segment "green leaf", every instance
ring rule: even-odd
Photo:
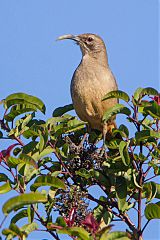
[[[107,238],[108,234],[111,229],[111,227],[114,225],[108,225],[110,226],[106,226],[101,229],[96,235],[99,235],[100,236],[99,240],[107,240]]]
[[[148,115],[148,114],[154,118],[158,119],[156,118],[160,119],[160,105],[155,101],[151,101],[150,104],[151,102],[151,106],[145,107],[143,109],[143,113]]]
[[[8,192],[12,190],[10,183],[11,182],[6,182],[6,183],[0,186],[0,194],[3,194]]]
[[[10,168],[15,168],[20,162],[21,164],[21,160],[17,158],[15,158],[11,156],[10,156],[7,161],[8,165]]]
[[[119,149],[119,145],[121,141],[121,139],[118,139],[114,138],[116,139],[112,139],[108,142],[110,143],[107,143],[108,148],[111,149]]]
[[[152,104],[150,101],[146,100],[140,100],[142,101],[138,104],[139,108],[138,110],[139,112],[143,112],[143,110],[145,107],[149,107],[153,105]]]
[[[10,198],[7,202],[5,202],[4,206],[3,204],[2,210],[5,215],[8,215],[10,212],[18,207],[22,207],[22,206],[31,204],[40,203],[44,203],[48,201],[47,197],[44,195],[40,193],[36,192],[37,193],[28,193],[22,194],[18,196]]]
[[[155,89],[151,87],[146,87],[148,88],[144,88],[140,93],[139,98],[141,98],[145,96],[146,95],[153,95],[154,96],[159,95],[158,91]]]
[[[39,152],[42,152],[44,148],[45,144],[45,142],[44,135],[43,137],[41,133],[40,135],[39,148]]]
[[[23,123],[22,121],[21,129],[23,130],[28,123],[32,120],[35,115],[35,113],[31,113],[33,114],[26,114],[24,119],[23,117]]]
[[[151,181],[152,182],[145,183],[143,188],[146,192],[146,194],[147,202],[148,202],[155,198],[157,191],[157,186],[155,182]]]
[[[84,168],[81,168],[81,169],[75,172],[75,174],[85,178],[87,179],[91,178],[91,175],[89,171]]]
[[[118,114],[122,113],[120,114],[130,115],[131,113],[130,109],[126,107],[122,104],[115,104],[114,107],[109,108],[104,114],[103,118],[102,120],[106,122],[113,116],[117,114]]]
[[[110,187],[110,179],[105,176],[105,175],[100,172],[101,171],[91,169],[90,171],[89,171],[92,176],[94,177],[97,182],[103,185],[108,188]]]
[[[50,168],[52,172],[59,171],[60,171],[62,166],[61,165],[59,162],[52,162],[52,164],[51,168]],[[45,157],[44,159],[46,159]]]
[[[19,157],[21,161],[21,163],[32,165],[34,168],[38,169],[37,163],[36,163],[32,157],[26,154],[22,153],[19,155]]]
[[[95,219],[98,221],[96,222],[100,222],[103,216],[103,214],[104,208],[100,205],[96,206],[94,209],[94,214],[93,212]]]
[[[62,107],[56,108],[53,112],[52,116],[54,117],[58,117],[63,115],[65,113],[74,109],[73,104],[68,104],[70,105],[66,105]]]
[[[86,122],[79,120],[75,118],[73,119],[72,119],[67,122],[67,126],[68,128],[65,132],[65,133],[69,133],[74,131],[74,132],[81,129],[85,127],[85,124],[88,124]]]
[[[130,240],[130,238],[129,238],[127,233],[126,232],[116,231],[117,232],[112,232],[108,234],[106,240],[126,240]],[[100,237],[100,240],[105,240],[104,238],[101,239]]]
[[[104,221],[106,225],[109,225],[113,217],[113,214],[107,211],[104,211],[103,218]]]
[[[145,217],[149,220],[156,219],[160,219],[160,202],[156,202],[158,203],[151,203],[146,206],[145,210],[144,214],[145,212]]]
[[[135,136],[137,143],[138,143],[142,141],[146,140],[151,137],[156,138],[160,138],[160,132],[156,132],[152,130],[143,130],[139,132],[137,132],[136,131]]]
[[[34,191],[38,190],[36,189],[42,186],[51,186],[55,188],[64,189],[66,188],[64,182],[62,181],[58,178],[48,175],[44,175],[37,177],[34,183],[35,184],[32,184],[30,188],[32,192],[33,191]]]
[[[68,228],[63,228],[62,230],[58,230],[58,233],[71,235],[72,236],[77,236],[79,240],[91,240],[90,237],[90,235],[84,228],[80,227],[72,227]]]
[[[33,112],[37,111],[37,107],[33,106],[35,105],[29,104],[20,104],[16,105],[12,106],[12,107],[9,113],[4,116],[5,119],[10,122],[11,121],[15,120],[13,119],[20,115],[24,113],[31,112],[31,111]]]
[[[125,133],[122,131],[118,129],[114,129],[113,132],[113,137],[116,139],[120,139],[121,140],[119,136],[121,136],[122,139],[123,137],[126,138],[127,137]],[[117,138],[118,135],[119,138]],[[113,140],[114,140],[114,139],[113,138]]]
[[[41,153],[37,152],[32,155],[32,158],[36,161],[37,161],[47,155],[53,152],[55,150],[49,146],[47,146]]]
[[[26,233],[27,237],[28,235],[28,234],[38,229],[38,224],[34,222],[33,222],[29,224],[25,224],[25,225],[21,227],[21,230]]]
[[[18,170],[21,175],[24,176],[25,180],[26,184],[27,183],[33,179],[38,173],[39,175],[39,169],[34,167],[33,165],[25,164],[21,163],[23,164],[19,164],[18,166]]]
[[[130,163],[130,157],[128,151],[128,144],[126,142],[122,141],[121,141],[119,145],[119,149],[120,155],[125,166],[128,166]]]
[[[58,123],[67,123],[69,120],[74,118],[74,117],[68,114],[65,114],[62,116],[49,118],[46,122],[46,126],[48,126],[50,130],[51,129],[53,129],[51,128],[57,126]]]
[[[57,216],[56,223],[58,226],[66,227],[66,223],[63,217],[59,216],[58,218]]]
[[[16,233],[10,229],[8,228],[6,228],[2,230],[2,234],[7,236],[6,239],[7,240],[12,240],[15,236],[16,238]]]
[[[19,147],[15,147],[17,148],[14,148],[13,153],[14,156],[16,156],[23,150]]]
[[[143,153],[142,155],[141,151],[137,157],[135,156],[138,161],[144,162],[149,159],[147,158],[149,157],[146,157]]]
[[[11,223],[15,223],[23,218],[28,217],[28,214],[26,209],[24,209],[22,210],[15,215],[11,220]]]
[[[33,105],[43,113],[45,113],[46,108],[45,107],[44,103],[38,98],[34,96],[29,95],[24,93],[15,93],[10,95],[4,100],[5,106],[7,109],[12,106],[16,104],[31,104]]]
[[[108,93],[103,97],[102,101],[112,98],[116,98],[121,99],[127,102],[129,102],[130,98],[129,98],[128,94],[123,91],[119,90],[115,90],[117,91],[112,91]]]
[[[138,101],[140,96],[141,91],[142,93],[143,88],[137,88],[134,94],[134,96],[133,96],[136,101]]]
[[[18,239],[23,239],[24,234],[20,229],[18,226],[13,223],[11,223],[8,229],[5,229],[1,232],[5,235],[9,235],[10,233],[14,238],[16,236],[20,238]]]
[[[28,223],[32,223],[34,218],[34,210],[30,204],[27,208],[28,222]]]
[[[53,153],[53,148],[49,146],[48,146],[40,153],[39,157],[41,158],[51,153]]]
[[[153,96],[158,95],[159,95],[158,91],[156,89],[149,87],[145,88],[139,88],[135,91],[134,95],[134,99],[139,102],[140,99],[141,101],[141,97],[142,98],[146,95],[155,95]]]
[[[123,212],[123,210],[124,212],[126,208],[126,204],[127,190],[127,184],[125,178],[120,176],[121,177],[117,177],[116,180],[115,191],[116,189],[116,194],[118,201],[118,206],[119,210]]]
[[[109,225],[113,217],[113,214],[107,211],[100,205],[98,205],[94,210],[94,216],[97,221],[98,222],[102,222],[103,225],[102,219],[103,219],[105,224],[108,225]],[[104,201],[104,198],[103,200],[101,196],[100,200],[103,201]]]
[[[47,144],[48,140],[48,131],[46,128],[45,131],[44,130],[42,134],[40,134],[41,140],[39,144],[40,144],[39,147],[39,151],[42,152],[45,148]]]
[[[122,124],[119,126],[119,130],[124,132],[127,138],[128,136],[129,138],[129,131],[127,127],[123,124]]]
[[[8,176],[6,174],[0,173],[0,182],[6,181],[5,182],[8,180]]]
[[[38,142],[36,141],[32,141],[30,142],[24,146],[23,145],[23,149],[22,154],[28,154],[33,151],[37,150],[37,148]]]
[[[22,133],[24,137],[28,139],[28,138],[32,137],[36,137],[35,138],[39,136],[39,131],[42,131],[40,132],[44,131],[45,123],[43,120],[32,119],[29,123],[28,125],[28,129],[24,130],[23,131]]]
[[[138,184],[136,175],[133,171],[132,175],[134,184],[137,188],[141,189],[142,187]]]
[[[22,164],[28,164],[32,166],[37,169],[38,168],[37,164],[32,157],[26,154],[21,154],[20,153],[19,158],[15,158],[11,156],[8,158],[8,164],[11,168],[15,168],[17,165]]]
[[[155,197],[160,199],[160,184],[156,183],[156,190],[157,188],[156,196]]]

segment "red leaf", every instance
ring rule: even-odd
[[[91,230],[92,230],[93,233],[97,232],[97,231],[99,227],[100,223],[97,222],[92,213],[89,213],[86,217],[84,221],[82,221],[82,224],[86,226]]]
[[[68,218],[64,218],[65,221],[68,226],[68,227],[72,227],[73,226],[76,214],[76,208],[72,208],[69,213],[69,214]]]
[[[19,145],[19,143],[16,143],[11,145],[6,149],[1,151],[0,154],[0,161],[4,160],[2,159],[5,158],[6,158],[6,161],[10,155],[11,152],[13,148],[17,145]]]
[[[157,102],[158,105],[160,105],[160,96],[156,95],[158,96],[151,97],[151,99],[152,99],[156,102]]]

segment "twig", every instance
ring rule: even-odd
[[[137,167],[134,155],[134,152],[131,146],[129,146],[129,148],[131,152],[133,159],[132,163],[135,170],[137,171]]]
[[[31,205],[33,209],[40,221],[42,225],[46,227],[46,231],[47,231],[55,238],[53,239],[60,240],[58,236],[59,235],[57,235],[53,232],[48,229],[47,228],[46,223],[42,218],[36,209],[33,204]]]
[[[150,221],[149,219],[144,226],[142,230],[142,234],[143,232],[147,226]]]
[[[5,221],[7,217],[8,216],[5,216],[2,221],[0,225],[0,228],[2,228],[2,226]]]
[[[14,139],[22,146],[24,146],[25,145],[20,138],[19,138],[15,136],[14,135]]]
[[[156,175],[155,175],[143,181],[146,182],[158,176]]]
[[[55,148],[51,142],[49,142],[49,145],[53,148],[53,152],[59,161],[63,168],[64,168],[71,178],[73,177],[71,173],[69,172],[67,167],[65,165],[58,153],[57,153]]]
[[[143,173],[143,174],[144,179],[147,175],[152,166],[149,166],[146,171],[146,172]]]

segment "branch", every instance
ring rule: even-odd
[[[35,213],[43,226],[45,226],[47,230],[54,238],[54,239],[59,240],[60,240],[58,236],[59,235],[57,235],[53,232],[48,229],[46,225],[46,223],[43,219],[39,214],[37,210],[36,209],[32,203],[32,207]]]
[[[138,227],[139,237],[141,237],[142,233],[141,228],[142,221],[141,217],[142,207],[142,188],[139,189],[138,198]],[[142,163],[140,163],[139,178],[139,185],[142,186],[143,176],[142,167]],[[142,238],[138,238],[140,239]]]
[[[93,197],[92,195],[88,194],[88,198],[93,201],[104,207],[106,210],[110,212],[114,215],[119,218],[127,224],[129,228],[133,231],[134,234],[137,234],[136,226],[134,224],[130,219],[128,215],[125,213],[118,213],[116,212],[112,209],[110,207],[106,206],[107,204],[106,202],[99,200]],[[111,204],[109,201],[108,204]],[[112,206],[115,207],[117,206]]]

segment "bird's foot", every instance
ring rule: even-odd
[[[108,157],[107,154],[106,150],[107,148],[106,144],[104,143],[100,151],[100,157],[104,157],[107,158]]]
[[[79,145],[79,147],[81,147],[82,148],[84,143],[87,139],[87,137],[88,133],[85,133]]]

